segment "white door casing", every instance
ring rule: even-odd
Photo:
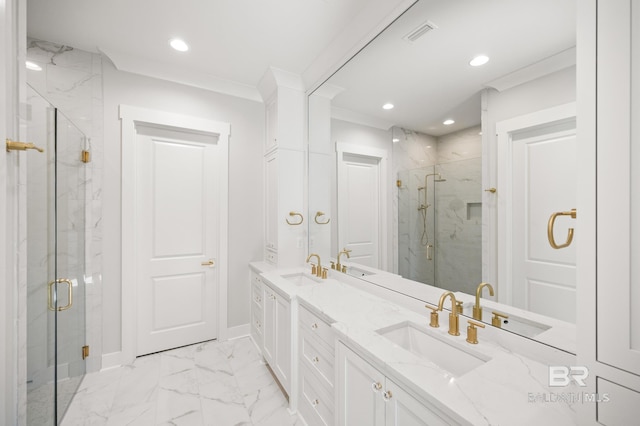
[[[384,254],[387,248],[387,239],[386,188],[384,184],[386,175],[386,163],[387,153],[382,150],[360,146],[338,143],[336,146],[337,152],[338,169],[337,188],[338,220],[338,251],[344,248],[352,250],[348,261],[386,270],[387,258]]]
[[[229,124],[175,114],[121,105],[122,139],[122,362],[128,362],[138,355],[214,338],[226,340],[227,292],[228,155]],[[212,259],[215,265],[205,265]]]
[[[579,237],[577,228],[572,246],[558,250],[551,248],[547,238],[547,222],[552,213],[559,211],[569,211],[576,206],[577,180],[575,103],[570,103],[497,123],[498,145],[498,295],[498,301],[566,321],[575,322],[576,302],[576,259],[575,242]],[[556,220],[555,240],[559,243],[564,242],[569,228],[576,228],[575,220],[565,216]]]

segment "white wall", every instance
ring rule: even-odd
[[[104,82],[104,126],[105,130],[104,165],[104,230],[104,268],[103,284],[104,353],[117,352],[121,349],[121,261],[120,257],[121,231],[121,151],[120,122],[118,118],[118,106],[123,104],[177,113],[231,123],[231,134],[229,148],[229,239],[228,326],[232,327],[249,323],[249,293],[248,262],[262,258],[262,152],[264,132],[264,104],[152,78],[118,71],[105,59],[103,68]]]

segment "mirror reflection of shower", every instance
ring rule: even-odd
[[[433,241],[430,239],[427,224],[427,210],[431,205],[428,201],[428,187],[429,177],[434,177],[433,182],[436,183],[447,181],[441,175],[440,173],[429,173],[424,176],[424,185],[418,187],[418,210],[420,213],[422,220],[422,234],[420,240],[422,246],[426,247],[426,254],[427,260],[433,260]]]
[[[475,290],[471,287],[481,279],[482,265],[481,245],[482,237],[482,163],[479,157],[460,160],[450,159],[447,163],[443,163],[399,170],[397,174],[398,186],[397,194],[398,242],[398,271],[403,277],[437,287],[450,288],[472,294]]]

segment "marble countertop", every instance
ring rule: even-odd
[[[263,271],[262,276],[280,290],[324,317],[334,321],[332,326],[342,341],[364,357],[385,375],[415,395],[463,424],[484,425],[556,425],[576,424],[576,416],[572,405],[578,403],[572,396],[580,392],[574,386],[552,388],[548,386],[548,365],[508,349],[498,341],[491,340],[483,328],[478,330],[479,345],[471,345],[466,342],[466,318],[460,317],[460,337],[447,334],[447,312],[440,312],[440,328],[429,328],[431,333],[436,333],[454,345],[483,355],[489,361],[458,377],[453,376],[425,358],[413,354],[380,335],[376,330],[406,322],[428,327],[428,311],[422,315],[395,303],[337,280],[338,274],[320,283],[297,285],[281,276],[305,271],[309,268],[280,269],[262,268],[260,264],[251,264],[255,272]]]

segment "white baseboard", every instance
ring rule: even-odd
[[[122,351],[114,352],[102,355],[102,366],[101,371],[102,371],[121,366],[124,362],[124,355]],[[244,337],[249,336],[250,330],[250,324],[243,324],[243,325],[227,328],[227,340],[231,340]]]
[[[249,336],[250,332],[250,325],[248,324],[244,324],[242,325],[228,328],[227,331],[227,340],[231,340],[243,337]]]
[[[102,367],[100,371],[108,370],[114,368],[120,367],[123,363],[123,355],[122,351],[117,351],[119,352],[114,352],[102,355]]]

